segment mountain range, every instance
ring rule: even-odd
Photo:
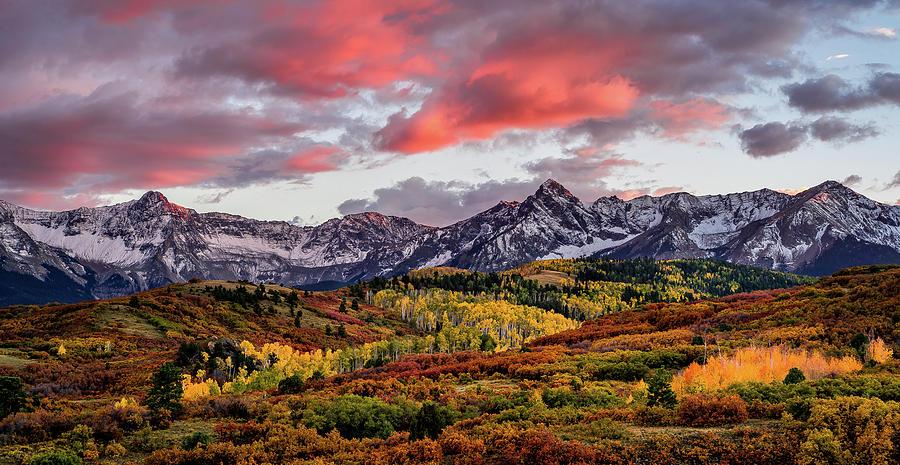
[[[368,212],[333,219],[317,226],[298,226],[282,221],[260,221],[223,213],[201,213],[173,204],[158,192],[148,192],[139,199],[110,206],[55,212],[30,210],[0,200],[0,305],[77,301],[119,296],[195,277],[277,283],[307,288],[332,287],[362,279],[400,274],[416,268],[442,265],[481,271],[499,271],[536,259],[588,256],[718,259],[796,273],[822,275],[844,267],[867,264],[900,263],[900,208],[875,202],[832,180],[792,196],[769,189],[722,195],[696,196],[682,192],[657,197],[643,196],[626,201],[615,197],[602,197],[591,203],[583,202],[554,180],[548,180],[522,202],[500,202],[494,207],[442,229],[423,225],[408,219]]]

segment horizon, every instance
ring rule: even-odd
[[[836,180],[826,180],[814,185],[794,191],[768,188],[766,187],[754,190],[701,195],[696,195],[685,191],[669,192],[656,195],[646,194],[628,198],[623,198],[619,195],[601,196],[593,200],[585,200],[568,190],[564,184],[548,177],[534,192],[518,200],[499,199],[487,209],[477,212],[471,216],[460,219],[452,223],[437,225],[423,223],[407,217],[389,214],[373,210],[350,213],[325,219],[321,223],[311,224],[298,224],[290,221],[280,220],[266,220],[219,210],[199,210],[193,207],[171,201],[163,191],[149,190],[138,196],[131,199],[111,204],[90,206],[84,205],[69,209],[61,210],[38,209],[16,204],[0,198],[0,202],[5,202],[12,205],[35,211],[48,212],[62,212],[73,211],[83,208],[97,208],[110,207],[135,202],[150,194],[160,194],[168,204],[194,211],[199,214],[205,214],[220,213],[242,217],[250,220],[282,222],[298,227],[317,227],[332,220],[374,213],[384,216],[410,220],[419,225],[438,229],[447,227],[486,211],[500,204],[517,205],[538,193],[543,185],[553,182],[561,186],[577,199],[586,204],[591,204],[603,198],[617,198],[626,203],[643,197],[660,198],[680,194],[687,194],[698,198],[702,197],[721,196],[756,192],[767,190],[790,196],[795,197],[811,189],[830,183],[835,183],[860,195],[857,191]],[[900,207],[896,205],[885,204],[873,199],[869,199],[877,203],[891,207]]]
[[[772,188],[792,193],[831,178],[882,204],[900,205],[899,128],[894,124],[900,99],[900,5],[892,1],[847,2],[838,0],[776,1],[641,0],[636,2],[471,2],[467,0],[395,0],[373,3],[351,0],[295,2],[286,0],[214,2],[37,0],[0,5],[0,24],[6,26],[0,61],[6,91],[0,98],[0,198],[29,208],[59,210],[123,202],[149,190],[164,191],[174,203],[257,218],[312,225],[354,212],[377,211],[427,224],[450,224],[489,208],[497,199],[524,198],[546,178],[557,179],[580,198],[657,196],[682,191],[697,196]]]

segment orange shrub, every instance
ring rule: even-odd
[[[742,423],[748,419],[748,413],[745,402],[736,395],[720,397],[709,394],[698,394],[685,397],[679,406],[677,414],[677,424],[687,426],[712,426],[738,423]]]
[[[712,357],[703,366],[695,362],[686,368],[682,374],[674,379],[672,385],[674,390],[680,394],[688,393],[694,390],[719,390],[737,382],[748,382],[753,381],[767,383],[775,380],[782,381],[791,368],[796,367],[803,371],[807,379],[813,380],[834,374],[842,374],[862,369],[862,364],[857,358],[848,356],[839,358],[827,357],[818,352],[790,349],[783,346],[774,347],[750,347],[736,349],[732,355]]]

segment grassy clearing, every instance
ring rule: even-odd
[[[545,270],[538,271],[538,273],[524,276],[525,279],[534,280],[543,285],[549,284],[554,285],[559,284],[559,281],[565,279],[572,279],[571,275],[567,273],[557,271]]]
[[[42,363],[38,361],[29,359],[21,352],[15,349],[0,349],[0,366],[11,366],[17,369],[21,368],[31,363]]]
[[[164,338],[165,334],[145,319],[135,315],[130,307],[122,306],[110,306],[100,310],[95,316],[97,323],[102,327],[112,327],[124,333],[152,338]]]

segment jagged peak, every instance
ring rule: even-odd
[[[168,203],[168,199],[159,191],[148,191],[142,195],[139,200],[146,202],[164,202]]]
[[[812,187],[806,190],[809,191],[814,191],[818,192],[825,191],[836,192],[834,191],[843,192],[856,192],[851,189],[845,186],[837,181],[832,180],[828,180],[818,185]]]
[[[183,218],[189,217],[196,212],[195,211],[170,202],[161,192],[155,191],[148,191],[139,198],[135,203],[135,205],[145,208],[158,208],[164,212]]]
[[[379,224],[386,227],[389,222],[394,223],[405,223],[425,228],[432,228],[431,226],[423,225],[416,222],[408,218],[391,215],[386,215],[378,212],[370,211],[366,211],[366,212],[354,213],[346,215],[340,218],[336,218],[330,221],[344,222],[349,221],[353,221],[361,223],[375,224]]]
[[[551,178],[542,183],[534,194],[537,197],[543,197],[547,196],[556,197],[565,197],[574,199],[578,198],[574,195],[560,183]]]
[[[839,182],[833,180],[829,180],[805,190],[795,195],[794,198],[807,199],[818,198],[824,195],[834,195],[846,198],[865,197],[849,188]]]

